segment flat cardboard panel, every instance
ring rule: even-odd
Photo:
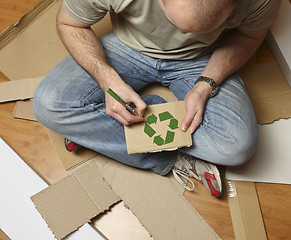
[[[0,137],[0,190],[1,194],[0,201],[0,228],[13,240],[55,240],[54,236],[41,216],[36,209],[29,197],[47,187],[47,184],[22,160]],[[78,240],[82,239],[91,240],[99,240],[103,239],[89,224],[85,224],[83,227],[76,231],[66,238],[68,240]],[[2,240],[2,234],[0,230],[0,239]]]
[[[92,218],[108,209],[113,204],[120,200],[109,187],[100,174],[98,174],[98,166],[91,161],[80,169],[35,195],[31,197],[36,207],[43,217],[48,225],[55,235],[58,240],[63,238],[80,227],[85,223],[89,222]]]
[[[252,101],[255,111],[258,123],[262,124],[266,124],[271,123],[276,120],[283,118],[289,118],[291,115],[291,89],[289,86],[276,62],[268,62],[266,63],[255,64],[251,65],[247,65],[240,70],[239,73],[245,83],[248,93]]]
[[[13,81],[4,82],[0,83],[0,103],[3,102],[13,101],[18,100],[22,100],[32,98],[35,90],[42,79],[44,77],[38,77],[36,78],[31,78],[21,79]]]
[[[0,49],[0,71],[6,75],[8,79],[13,80],[17,79],[37,77],[46,75],[53,67],[65,57],[68,53],[58,36],[56,32],[56,15],[61,5],[61,0],[55,0],[53,4],[52,4],[30,23],[26,29]],[[98,36],[99,36],[107,32],[111,29],[111,23],[108,16],[100,22],[94,25],[93,28]],[[45,25],[45,31],[43,30]]]
[[[32,197],[34,203],[58,239],[68,234],[79,226],[88,221],[107,207],[121,198],[124,202],[139,219],[155,240],[160,240],[193,239],[193,236],[198,239],[220,239],[216,233],[210,227],[183,196],[179,188],[174,184],[170,178],[161,176],[152,172],[140,170],[119,163],[99,154],[95,159],[83,165],[79,170],[53,185]]]
[[[252,182],[237,182],[231,181],[232,191],[229,195],[228,201],[232,220],[234,229],[235,236],[236,240],[246,240],[251,239],[266,240],[267,238],[262,217],[255,187],[255,184]]]
[[[191,134],[189,129],[187,132],[182,132],[180,128],[181,127],[181,123],[186,114],[185,106],[183,101],[181,102],[173,102],[167,103],[148,106],[144,114],[145,122],[133,124],[128,126],[124,126],[127,147],[127,151],[129,154],[133,153],[150,152],[154,152],[164,150],[173,150],[179,148],[179,147],[190,146],[192,145],[192,139]]]
[[[33,106],[32,99],[25,101],[17,101],[17,104],[16,102],[15,107],[13,113],[13,117],[16,118],[24,119],[26,120],[37,121],[34,115],[33,110]]]
[[[259,142],[257,149],[253,157],[248,162],[241,166],[235,167],[227,167],[226,178],[230,180],[245,181],[263,182],[276,183],[291,184],[291,176],[290,172],[291,166],[291,150],[290,146],[291,138],[290,131],[291,133],[291,119],[282,119],[269,125],[258,126]]]
[[[71,152],[67,151],[64,144],[64,137],[61,136],[55,133],[48,129],[46,129],[49,136],[54,145],[59,156],[66,170],[68,170],[77,166],[80,164],[85,162],[93,158],[97,155],[97,153],[91,150],[83,148],[79,151]]]
[[[185,198],[168,177],[161,176],[152,172],[132,168],[119,163],[115,161],[110,161],[100,169],[100,172],[115,192],[124,202],[138,218],[143,225],[148,230],[155,240],[175,240],[179,239],[188,240],[192,240],[194,235],[196,239],[220,239],[220,238]]]

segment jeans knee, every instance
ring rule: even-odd
[[[230,146],[223,148],[223,149],[220,153],[220,161],[223,165],[230,166],[236,166],[241,165],[248,161],[255,151],[258,143],[258,138],[257,129],[252,129],[251,131],[245,132],[244,133],[244,134],[237,138],[235,138],[235,140]]]

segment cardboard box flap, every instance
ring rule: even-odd
[[[148,171],[136,169],[126,166],[115,161],[109,161],[107,164],[100,168],[100,172],[104,178],[112,188],[112,189],[123,201],[137,217],[142,224],[149,232],[155,240],[175,240],[179,239],[188,240],[193,240],[193,236],[197,239],[220,239],[219,237],[185,198],[169,178]]]
[[[70,233],[74,231],[94,217],[108,209],[113,204],[120,200],[107,184],[99,173],[97,165],[93,162],[90,162],[82,167],[82,168],[71,174],[35,195],[31,197],[36,207],[52,231],[55,235],[57,239],[63,238]]]
[[[35,78],[29,78],[12,81],[4,82],[0,83],[0,103],[3,102],[13,101],[18,100],[22,100],[32,98],[35,90],[39,84],[43,77],[39,77]]]

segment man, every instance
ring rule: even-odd
[[[280,2],[275,0],[121,0],[64,0],[57,17],[57,30],[70,55],[55,67],[40,84],[34,95],[34,111],[38,120],[47,127],[76,143],[101,153],[128,165],[144,169],[149,169],[164,176],[172,169],[175,176],[186,175],[194,177],[202,182],[213,196],[221,197],[222,187],[220,176],[215,164],[232,166],[244,163],[255,151],[257,140],[257,132],[255,115],[242,81],[235,73],[253,54],[266,36],[268,28],[275,18]],[[169,88],[179,100],[185,100],[186,115],[181,125],[182,132],[188,129],[192,132],[193,146],[170,152],[127,154],[123,126],[144,120],[142,115],[148,105],[160,103],[164,100],[157,96],[140,97],[138,92],[146,86],[156,81]],[[103,18],[110,11],[114,32],[98,39],[89,27]],[[133,115],[107,93],[103,93],[109,88],[113,89],[125,102],[135,105],[138,116]]]

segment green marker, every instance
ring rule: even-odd
[[[137,112],[128,104],[123,101],[112,89],[109,88],[105,91],[107,92],[115,99],[120,103],[130,112],[136,116],[139,116]]]

